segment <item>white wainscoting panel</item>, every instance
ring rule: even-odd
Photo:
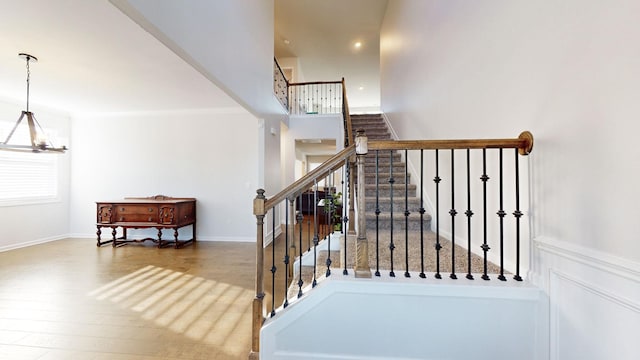
[[[542,238],[535,240],[535,274],[532,278],[547,292],[549,300],[549,359],[554,360],[579,359],[584,360],[603,360],[607,359],[628,360],[640,358],[640,342],[638,336],[640,329],[640,267],[636,263],[558,240]]]

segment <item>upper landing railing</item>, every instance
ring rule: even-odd
[[[290,115],[302,115],[343,114],[345,137],[345,147],[350,145],[353,138],[351,127],[351,123],[344,77],[339,81],[326,81],[293,83],[288,81],[276,59],[274,57],[274,93],[280,102],[288,111]]]

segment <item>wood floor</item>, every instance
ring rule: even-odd
[[[68,239],[0,253],[0,359],[36,359],[40,360],[63,359],[136,359],[246,359],[250,348],[251,301],[254,296],[255,243],[200,242],[182,249],[158,249],[148,245],[129,245],[114,249],[110,246],[96,247],[94,239]]]

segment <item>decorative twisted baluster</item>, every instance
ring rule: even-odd
[[[276,248],[275,241],[275,206],[271,209],[272,215],[272,240],[271,244],[272,250],[272,266],[270,270],[272,274],[272,289],[271,293],[272,299],[272,304],[271,317],[275,316],[276,312],[275,311],[275,277],[277,270],[275,263],[275,246]]]
[[[379,269],[379,216],[381,212],[379,205],[379,152],[380,151],[376,150],[375,157],[375,176],[376,196],[375,211],[376,219],[375,217],[376,233],[376,267],[375,276],[381,276]]]
[[[457,214],[455,207],[455,175],[454,171],[455,167],[454,162],[455,155],[454,153],[454,149],[451,149],[451,208],[449,212],[451,219],[451,270],[450,279],[457,279],[457,275],[455,273],[455,218]]]
[[[301,210],[296,217],[297,222],[299,225],[299,276],[298,285],[299,289],[297,297],[299,298],[303,295],[302,288],[304,283],[302,279],[302,265],[303,261],[302,260],[303,256],[302,249],[303,249],[302,242],[302,238],[303,232],[302,227],[304,217]],[[299,197],[300,204],[302,204],[302,194],[300,194]],[[302,211],[302,206],[300,208]]]
[[[437,148],[435,151],[435,168],[436,174],[433,181],[434,181],[436,188],[436,210],[435,208],[436,216],[436,242],[435,246],[436,254],[436,269],[435,278],[441,279],[440,268],[440,251],[442,247],[440,243],[440,239],[439,232],[440,228],[439,223],[440,218],[439,213],[439,183],[441,182],[441,178],[439,176],[439,152]]]
[[[519,182],[519,153],[518,149],[515,149],[515,193],[516,209],[513,214],[516,220],[516,272],[513,278],[517,281],[522,281],[522,277],[520,275],[520,219],[523,214],[520,210],[520,203],[519,199],[520,195]]]
[[[468,270],[466,278],[472,281],[474,278],[471,272],[471,250],[472,230],[471,219],[474,214],[471,208],[471,196],[470,173],[470,149],[466,149],[466,160],[467,173],[466,171],[467,179],[467,210],[464,212],[467,217],[467,266]]]
[[[420,206],[419,210],[420,216],[420,243],[421,271],[419,275],[422,278],[426,278],[426,274],[424,272],[424,216],[425,212],[423,195],[424,173],[424,151],[422,148],[420,151]]]
[[[390,185],[390,204],[391,202],[390,211],[390,243],[389,247],[390,251],[390,274],[389,272],[390,277],[395,277],[394,266],[394,252],[395,248],[393,235],[394,237],[393,208],[393,201],[394,197],[393,190],[393,186],[395,182],[393,175],[393,150],[390,150],[390,177],[388,181]]]
[[[408,181],[409,183],[408,174],[408,166],[406,166],[406,162],[408,161],[408,152],[405,148],[404,156],[405,155],[405,175],[404,179],[405,183],[405,209],[404,213],[405,221],[405,270],[404,277],[410,277],[409,268],[409,236],[408,232],[409,222],[409,218],[410,212],[408,208]]]
[[[506,281],[506,277],[504,275],[504,218],[506,214],[504,210],[503,203],[503,150],[501,147],[499,150],[499,205],[500,207],[497,213],[498,217],[499,215],[500,231],[500,274],[497,278],[502,281]]]
[[[483,275],[480,277],[484,280],[490,280],[490,278],[487,274],[487,266],[488,268],[487,259],[487,252],[491,249],[487,243],[487,225],[488,227],[487,218],[487,183],[490,178],[487,174],[486,167],[486,149],[482,149],[483,167],[483,174],[480,178],[483,184],[483,245],[480,247],[483,251]]]

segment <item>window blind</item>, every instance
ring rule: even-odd
[[[58,157],[54,154],[43,154],[0,151],[0,205],[35,202],[50,200],[57,198],[58,180]]]

